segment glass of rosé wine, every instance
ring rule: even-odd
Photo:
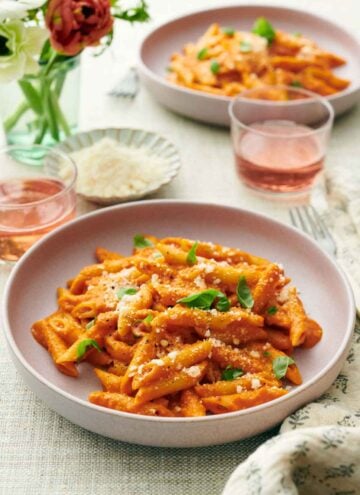
[[[0,263],[17,261],[39,238],[66,222],[75,217],[76,203],[75,185],[77,174],[76,166],[69,156],[59,151],[42,146],[34,145],[27,146],[16,145],[0,149]],[[41,164],[37,166],[30,166],[23,163],[27,156],[34,156],[34,153],[42,157]]]
[[[263,192],[296,194],[308,191],[312,188],[323,169],[325,156],[334,118],[334,112],[330,103],[325,98],[296,86],[266,86],[245,91],[231,102],[229,109],[231,121],[231,133],[237,171],[244,184],[249,187]]]

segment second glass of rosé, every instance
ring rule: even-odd
[[[269,86],[245,91],[231,102],[229,109],[231,120],[231,132],[237,170],[244,184],[254,189],[271,193],[302,193],[312,188],[323,169],[325,156],[334,118],[334,111],[331,105],[326,99],[306,90],[297,87]]]

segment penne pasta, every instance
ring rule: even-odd
[[[78,376],[77,364],[85,362],[92,366],[103,390],[91,392],[89,399],[93,404],[127,413],[169,417],[193,417],[237,411],[275,399],[287,393],[289,384],[298,385],[302,383],[301,373],[292,355],[294,349],[300,346],[305,353],[321,339],[322,330],[318,323],[309,317],[296,290],[280,265],[238,249],[179,237],[140,236],[135,236],[135,249],[129,257],[100,248],[95,251],[99,263],[85,267],[68,282],[68,288],[58,288],[58,310],[32,325],[33,336],[49,353],[59,371],[73,378]]]
[[[286,101],[292,97],[291,91],[268,88],[268,86],[284,85],[302,87],[324,96],[334,94],[347,88],[351,81],[335,75],[332,70],[347,63],[345,59],[320,47],[312,40],[302,35],[283,32],[272,27],[266,19],[268,35],[256,29],[256,21],[252,30],[244,31],[221,27],[216,23],[212,24],[205,33],[194,42],[184,45],[181,52],[173,53],[168,68],[168,79],[171,83],[214,95],[234,97],[248,89],[265,87],[264,92],[259,92],[258,97],[269,100]],[[205,256],[203,246],[199,246],[199,256]],[[170,238],[170,244],[179,243],[177,238]],[[251,264],[255,264],[255,258],[246,261]],[[182,261],[178,252],[178,263]]]

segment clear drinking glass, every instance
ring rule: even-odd
[[[35,242],[45,234],[73,218],[76,210],[76,200],[75,185],[77,173],[75,164],[69,156],[59,151],[42,146],[31,145],[27,146],[16,145],[0,149],[0,262],[15,262]],[[40,165],[33,167],[22,163],[27,158],[35,155],[43,157]]]
[[[333,108],[326,99],[304,89],[282,86],[269,86],[246,91],[232,101],[229,108],[231,120],[231,132],[236,164],[239,175],[245,185],[258,190],[276,193],[298,193],[310,190],[323,169],[325,156],[334,118]],[[271,100],[272,97],[284,97],[283,101]]]

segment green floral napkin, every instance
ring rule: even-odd
[[[301,408],[286,419],[281,427],[280,434],[267,441],[233,472],[225,487],[222,495],[355,495],[360,494],[360,320],[355,327],[352,345],[343,368],[332,386],[320,399]],[[338,248],[338,260],[348,275],[355,295],[358,312],[360,308],[360,265],[359,261],[360,245],[360,184],[352,177],[346,177],[346,171],[334,168],[327,176],[327,202],[316,204],[316,208],[323,209],[322,214],[330,227]]]

